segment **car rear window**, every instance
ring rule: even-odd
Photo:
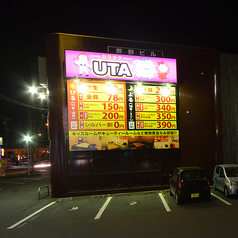
[[[192,180],[202,179],[206,179],[207,178],[206,173],[202,170],[193,170],[189,171],[183,171],[183,173],[181,175],[181,179],[185,181]]]
[[[228,178],[229,177],[238,177],[238,168],[236,167],[228,167],[230,168],[225,168],[225,170]]]

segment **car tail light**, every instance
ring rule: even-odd
[[[207,181],[207,186],[210,187],[210,182],[208,178]]]
[[[181,190],[181,179],[179,179],[178,184],[178,189]]]

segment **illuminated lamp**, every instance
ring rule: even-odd
[[[171,85],[169,81],[167,83],[167,87],[170,87]]]
[[[144,93],[143,92],[143,87],[141,86],[142,84],[140,80],[139,78],[137,86],[135,88],[135,93],[140,94]]]
[[[28,135],[26,136],[24,136],[24,140],[27,142],[30,142],[31,141],[31,137]]]
[[[80,80],[76,75],[74,81],[75,82],[79,82]]]
[[[31,86],[30,88],[29,86],[29,90],[31,94],[33,94],[37,93],[37,88],[35,86]]]
[[[108,78],[107,83],[107,84],[111,84],[110,78]]]
[[[170,94],[170,85],[169,83],[169,87],[167,83],[167,87],[162,87],[161,91],[162,95],[166,95],[165,96]]]
[[[46,95],[44,93],[40,93],[39,96],[39,98],[43,100],[44,99],[46,99]]]
[[[77,88],[79,92],[84,93],[88,91],[88,87],[86,85],[82,84],[78,84]]]
[[[135,89],[135,93],[141,95],[143,92],[143,87],[139,86],[136,86]]]
[[[117,87],[114,85],[108,85],[106,91],[108,92],[106,93],[113,94],[117,93]]]

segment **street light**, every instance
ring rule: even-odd
[[[48,97],[48,91],[47,87],[39,86],[30,86],[28,89],[31,94],[33,95],[37,95],[39,99],[40,98],[42,100],[47,99]]]
[[[46,99],[46,94],[42,93],[39,93],[39,98],[43,100],[44,99]]]
[[[37,88],[35,86],[31,86],[30,88],[29,86],[29,91],[32,95],[33,94],[37,93]]]
[[[30,169],[29,156],[29,142],[31,141],[31,137],[28,135],[24,137],[24,139],[27,143],[27,147],[28,159],[28,176],[30,176]]]
[[[46,117],[45,118],[44,112],[48,111],[49,94],[48,85],[49,84],[41,84],[39,85],[33,85],[29,87],[28,88],[28,92],[30,92],[32,97],[31,98],[32,102],[36,103],[41,106],[39,109],[42,110],[42,119],[46,119],[47,118],[47,128],[48,140],[48,144],[49,142],[49,127],[48,129],[49,122],[48,113],[47,113],[47,117]],[[34,102],[35,99],[39,99],[38,100]],[[29,144],[29,141],[26,143]],[[25,140],[27,141],[27,137]]]

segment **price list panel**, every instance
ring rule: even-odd
[[[138,149],[147,148],[156,149],[179,148],[179,134],[177,122],[176,91],[176,87],[168,87],[144,85],[139,87],[135,83],[119,82],[108,84],[104,80],[103,82],[67,80],[68,117],[69,139],[69,147],[71,151],[93,150],[132,149]]]
[[[90,130],[97,131],[101,130],[105,131],[127,130],[127,117],[126,104],[125,83],[118,83],[108,84],[105,82],[85,82],[70,80],[67,81],[68,95],[68,107],[69,127],[69,131],[92,131]]]

